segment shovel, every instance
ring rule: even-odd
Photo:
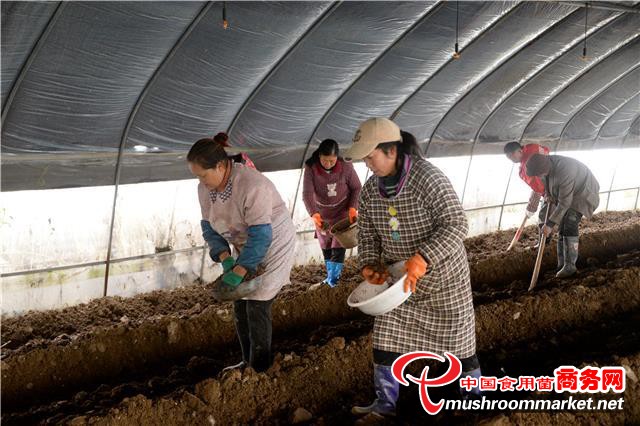
[[[541,229],[537,256],[533,273],[528,291],[532,291],[536,286],[541,266],[542,258],[545,247],[546,239]],[[542,223],[546,224],[548,217],[551,204],[549,202],[545,215],[544,222]]]
[[[224,283],[221,276],[214,282],[213,291],[213,295],[216,300],[220,302],[238,300],[248,296],[255,292],[262,283],[262,275],[256,277],[248,276],[246,281],[241,282],[238,286],[234,287],[229,286]]]
[[[514,246],[516,242],[518,242],[521,236],[527,220],[526,214],[520,226],[517,230],[511,242],[506,251],[510,251]]]

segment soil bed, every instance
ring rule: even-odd
[[[236,362],[239,356],[235,339],[230,304],[215,303],[208,286],[197,285],[171,291],[155,292],[128,299],[109,297],[80,306],[3,319],[2,340],[12,342],[3,349],[2,374],[3,423],[69,422],[81,424],[181,423],[228,422],[288,423],[295,409],[302,407],[314,414],[312,423],[354,421],[347,412],[353,402],[365,402],[371,395],[370,334],[372,319],[346,307],[345,299],[360,279],[353,261],[348,261],[340,287],[308,292],[308,286],[323,279],[323,268],[316,264],[293,270],[292,285],[282,292],[274,305],[274,349],[278,352],[276,365],[266,374],[237,371],[220,376],[221,367]],[[521,245],[506,256],[503,251],[513,234],[509,230],[466,240],[472,271],[479,351],[487,375],[504,368],[529,374],[556,366],[557,362],[607,362],[620,356],[637,369],[640,346],[636,332],[640,302],[640,214],[624,212],[597,216],[582,231],[580,272],[573,280],[555,280],[555,246],[549,249],[538,290],[526,293],[534,252]],[[518,423],[528,422],[517,414],[483,413],[481,419]],[[637,411],[627,410],[606,419],[640,422]],[[439,417],[437,422],[462,423],[478,420],[460,415]],[[626,406],[639,406],[637,385]],[[533,226],[525,236],[533,243]],[[576,415],[570,418],[582,423],[586,418]],[[406,411],[421,416],[420,409]],[[549,420],[565,419],[559,414]]]

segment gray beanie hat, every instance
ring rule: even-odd
[[[539,154],[535,154],[529,158],[526,164],[526,174],[529,176],[538,176],[549,173],[551,169],[551,162],[549,156]]]

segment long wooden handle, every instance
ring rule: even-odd
[[[541,265],[542,257],[544,251],[546,239],[543,235],[539,244],[538,252],[533,273],[528,291],[532,291],[535,287],[537,283],[538,278]]]
[[[541,266],[543,254],[545,248],[546,238],[544,234],[543,229],[547,221],[551,205],[549,203],[546,210],[544,222],[540,234],[540,239],[538,251],[533,273],[528,291],[532,291],[536,286]]]
[[[519,240],[521,236],[527,220],[526,214],[520,226],[517,230],[510,244],[507,249],[507,251],[509,251],[514,247],[515,243]]]

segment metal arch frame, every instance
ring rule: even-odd
[[[555,94],[546,100],[527,123],[527,124],[524,128],[522,133],[518,140],[519,143],[521,143],[528,129],[531,124],[545,107],[564,92],[566,90],[574,84],[574,82],[593,71],[595,67],[603,63],[613,55],[615,54],[640,38],[640,32],[619,46],[608,54],[592,64],[589,68],[586,68],[578,74],[564,87]]]
[[[623,108],[632,101],[637,98],[640,107],[640,91],[630,99],[623,104],[612,113],[603,123],[600,127],[596,136],[594,140],[594,143],[591,149],[593,149],[597,143],[600,138],[601,133],[603,129],[612,118]],[[639,117],[637,117],[630,121],[632,124]],[[628,132],[629,128],[625,133],[625,137]]]
[[[632,6],[610,4],[615,2],[603,1],[588,1],[588,7],[594,9],[600,9],[617,11],[625,13],[640,13],[640,10]],[[581,8],[585,7],[581,2],[567,1],[563,1],[551,0],[557,3],[570,5],[577,3]]]
[[[640,63],[639,63],[620,75],[616,78],[608,83],[602,88],[596,92],[592,94],[584,104],[573,114],[571,116],[564,125],[561,131],[556,144],[554,151],[557,152],[561,144],[563,136],[567,128],[577,115],[581,114],[585,109],[601,96],[607,92],[610,88],[633,72],[640,68]]]
[[[631,123],[629,127],[625,133],[625,135],[623,138],[622,143],[623,147],[629,134],[631,130],[636,124],[640,119],[640,115],[638,115]],[[636,197],[635,206],[634,206],[636,210],[640,207],[638,207],[638,203],[640,200],[640,187],[638,187],[638,191]],[[612,180],[612,185],[613,183],[613,178]]]
[[[629,99],[623,102],[613,109],[599,127],[590,150],[595,149],[597,140],[600,134],[601,130],[608,121],[621,109],[628,104],[632,100],[636,98],[640,95],[640,90],[632,95]],[[564,134],[566,129],[573,120],[581,113],[591,105],[601,96],[605,95],[604,91],[595,98],[590,100],[589,100],[587,105],[585,105],[577,112],[570,118],[563,128],[560,137],[559,143],[563,140]],[[636,68],[640,67],[640,63],[639,65],[629,72],[633,72]],[[604,90],[608,92],[609,87]]]
[[[356,84],[364,78],[367,74],[379,61],[383,59],[388,52],[410,34],[427,19],[432,16],[444,5],[444,1],[438,1],[421,17],[410,26],[394,41],[388,46],[374,59],[346,89],[344,89],[337,99],[333,101],[329,108],[325,112],[314,128],[305,146],[300,166],[300,171],[294,199],[293,206],[291,213],[291,217],[293,218],[299,192],[304,169],[305,159],[308,154],[309,148],[317,132],[327,118],[335,109],[339,103],[350,91]]]
[[[638,121],[640,121],[640,115],[638,115],[632,120],[622,139],[623,145],[626,143],[626,139],[631,131],[631,129],[635,126]]]
[[[308,27],[279,59],[275,63],[272,67],[262,79],[254,88],[249,95],[243,102],[231,121],[227,129],[227,134],[230,136],[237,122],[248,106],[268,81],[279,69],[288,58],[299,48],[303,41],[319,27],[342,3],[342,1],[335,1]]]
[[[520,89],[530,81],[546,70],[550,66],[551,66],[564,57],[565,54],[580,44],[584,40],[579,38],[579,40],[571,44],[565,52],[559,55],[543,67],[538,70],[525,80],[493,108],[489,115],[485,118],[479,127],[474,137],[474,144],[480,136],[487,124],[502,107],[507,102],[519,93]],[[608,26],[613,24],[621,15],[619,15],[614,17],[604,24],[599,27],[593,27],[593,30],[586,35],[590,36],[594,35]]]
[[[481,133],[484,129],[489,121],[495,114],[507,101],[520,92],[521,88],[525,86],[530,81],[535,78],[566,55],[571,50],[584,40],[581,38],[570,46],[565,52],[559,55],[524,81],[504,99],[494,107],[490,113],[481,124],[476,132],[471,150],[470,158],[464,185],[461,202],[463,202],[467,187],[471,164],[473,159],[473,154]],[[613,25],[623,14],[614,17],[599,27],[593,27],[592,31],[587,33],[587,38],[608,27],[609,25]],[[571,17],[575,13],[579,12],[580,8],[570,14],[540,35],[543,36],[556,25]],[[509,175],[504,197],[505,202],[506,199],[513,171],[513,169]],[[504,208],[501,208],[499,223],[499,228],[501,225],[501,221]]]
[[[483,77],[460,97],[449,109],[438,122],[429,136],[430,142],[436,134],[441,125],[457,106],[463,101],[481,84],[504,66],[506,66],[514,57],[528,48],[534,43],[538,41],[550,31],[557,27],[562,25],[581,9],[579,8],[571,12],[566,16],[545,29],[545,30],[532,39],[519,49],[508,56],[502,62]],[[475,147],[476,138],[474,136],[474,140],[471,151],[471,155],[473,155],[473,151]],[[528,78],[525,82],[529,80]]]
[[[452,56],[443,64],[430,76],[411,94],[403,101],[399,105],[390,116],[390,120],[394,120],[404,106],[420,92],[429,82],[443,71],[452,61],[456,60]],[[459,52],[460,55],[471,46],[475,43],[485,34],[505,19],[518,8],[523,6],[523,2],[521,2],[514,6],[486,28],[480,32],[477,36],[470,40],[468,44],[462,47]],[[424,151],[425,157],[427,156],[428,144]]]
[[[183,33],[173,46],[148,80],[133,106],[128,118],[119,143],[115,174],[114,177],[114,194],[112,208],[106,259],[105,280],[103,290],[103,296],[107,295],[111,255],[112,251],[113,231],[115,220],[119,184],[122,168],[122,158],[128,135],[134,119],[142,103],[161,72],[169,61],[175,54],[209,10],[212,6],[214,2],[208,2],[203,5],[198,13],[192,20],[186,28]]]
[[[429,143],[427,146],[427,151],[433,138],[441,124],[456,106],[462,101],[477,87],[487,78],[488,78],[503,66],[509,62],[516,55],[546,35],[550,31],[562,24],[574,14],[580,11],[580,7],[559,21],[550,26],[516,52],[512,53],[509,57],[477,83],[458,100],[447,112],[436,125],[429,139]],[[529,81],[536,76],[550,65],[554,63],[565,54],[560,55],[524,81],[519,87],[502,101],[498,106],[493,108],[489,115],[483,122],[476,133],[471,147],[469,163],[466,174],[460,203],[464,203],[470,173],[470,169],[481,129],[483,128],[487,121],[501,105]],[[507,193],[511,178],[510,173],[505,192],[504,199],[506,200]],[[574,49],[572,48],[580,42],[575,42],[568,50]],[[501,221],[503,210],[501,208],[499,224]],[[611,21],[602,27],[598,28],[598,30],[611,23]]]
[[[565,57],[566,54],[581,43],[584,39],[580,39],[578,42],[574,43],[562,54],[555,58],[542,68],[533,74],[516,89],[497,105],[494,108],[486,119],[482,123],[474,139],[479,138],[482,132],[488,123],[503,106],[507,102],[519,93],[524,86],[530,81],[542,73],[558,61]],[[620,14],[612,19],[610,21],[599,27],[594,27],[594,29],[591,33],[587,33],[588,37],[594,36],[601,31],[612,25],[624,15]]]
[[[455,60],[453,57],[449,57],[449,59],[436,70],[433,74],[426,78],[426,80],[415,89],[413,93],[406,97],[394,111],[390,116],[391,121],[395,118],[404,105],[408,102],[419,92],[450,63]],[[477,36],[470,40],[468,44],[462,47],[459,53],[461,54],[470,46],[476,42],[488,31],[489,31],[501,22],[515,10],[524,5],[522,2],[515,5],[486,28],[480,32]],[[296,191],[296,196],[293,203],[297,203],[297,196],[300,186],[300,182],[302,175],[302,170],[301,173]],[[292,218],[296,209],[292,209]],[[426,149],[425,151],[425,158],[426,156]]]
[[[40,50],[59,19],[66,5],[66,1],[60,1],[53,12],[33,46],[14,81],[2,108],[2,113],[0,117],[0,126],[4,127],[5,122],[8,112],[11,108],[15,97],[27,73]]]
[[[513,172],[514,166],[515,168],[515,163],[512,163],[504,194],[499,216],[498,227],[497,229],[500,230],[501,228],[501,224],[505,205],[508,192],[512,178]]]
[[[303,164],[309,147],[317,132],[327,118],[335,109],[339,103],[350,91],[356,84],[364,78],[367,74],[378,62],[384,58],[387,53],[399,43],[401,42],[426,20],[433,16],[436,13],[444,6],[445,2],[443,1],[437,1],[422,17],[417,20],[403,33],[392,43],[372,62],[361,73],[340,95],[330,106],[316,125],[307,143],[307,148],[303,157]]]
[[[614,167],[610,184],[608,193],[607,200],[605,207],[605,212],[608,211],[609,204],[614,181],[616,173],[617,166],[620,162],[616,162],[616,167]],[[631,130],[636,124],[640,119],[640,114],[630,124],[622,139],[619,149],[623,149],[627,138]],[[636,196],[636,201],[633,206],[636,207],[638,203],[638,197],[640,194],[640,186],[638,192]]]

